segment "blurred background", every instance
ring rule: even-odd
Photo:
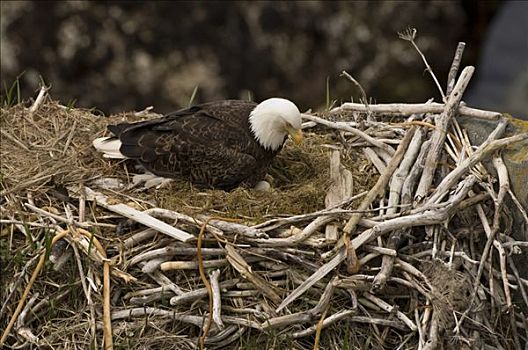
[[[2,93],[19,77],[22,98],[34,97],[42,79],[52,87],[51,95],[65,104],[97,109],[107,113],[142,109],[151,105],[161,114],[187,105],[197,86],[196,102],[233,98],[260,100],[273,96],[289,97],[304,110],[326,107],[328,85],[331,99],[340,103],[360,96],[356,88],[338,74],[344,69],[357,79],[374,102],[423,102],[432,97],[440,101],[439,95],[420,58],[409,42],[398,39],[398,33],[411,26],[418,30],[417,42],[444,87],[457,42],[467,42],[463,63],[476,65],[477,70],[465,100],[470,104],[520,115],[528,112],[528,26],[528,4],[520,2],[458,0],[454,1],[349,1],[345,2],[313,1],[286,2],[274,1],[229,2],[141,1],[127,2],[49,1],[1,1],[1,69]]]

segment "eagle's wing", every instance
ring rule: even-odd
[[[131,124],[121,124],[114,126],[109,126],[110,131],[117,135],[122,143],[120,151],[124,156],[138,161],[155,174],[166,177],[181,177],[188,178],[194,183],[205,186],[212,186],[226,189],[235,187],[241,182],[255,183],[257,179],[252,179],[261,175],[261,170],[254,155],[258,146],[245,125],[231,120],[220,119],[208,111],[198,107],[191,108],[170,114],[162,118]],[[244,118],[247,120],[247,112]]]

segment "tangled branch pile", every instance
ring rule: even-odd
[[[321,116],[304,114],[308,143],[300,149],[288,145],[273,167],[274,191],[259,194],[242,188],[229,193],[218,191],[199,191],[180,181],[146,193],[130,185],[126,163],[109,163],[90,149],[90,141],[104,132],[104,126],[117,120],[151,117],[148,112],[100,118],[85,110],[65,108],[54,102],[38,99],[29,109],[22,105],[2,109],[2,211],[1,252],[2,256],[1,343],[17,348],[24,345],[63,347],[72,344],[85,348],[99,344],[103,334],[105,347],[184,349],[257,348],[295,349],[318,348],[399,348],[476,347],[519,348],[528,338],[526,317],[528,280],[521,277],[511,255],[519,254],[528,244],[513,238],[512,212],[518,212],[528,222],[526,212],[509,187],[508,171],[500,151],[520,152],[527,144],[528,132],[503,137],[509,121],[498,114],[459,105],[474,68],[468,66],[446,94],[446,104],[372,105],[345,103]],[[457,121],[458,115],[497,120],[495,129],[481,145],[474,145]]]

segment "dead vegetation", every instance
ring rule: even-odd
[[[67,108],[45,97],[32,103],[2,109],[1,222],[2,294],[0,320],[3,345],[10,347],[71,348],[78,347],[191,349],[200,348],[349,349],[520,348],[528,336],[526,318],[528,281],[520,276],[511,255],[520,254],[527,244],[512,237],[512,212],[517,211],[526,216],[526,207],[505,205],[506,199],[516,201],[500,151],[506,148],[522,152],[528,133],[504,136],[508,121],[499,114],[460,106],[461,98],[474,70],[467,66],[445,94],[445,104],[377,105],[346,103],[322,115],[304,114],[307,143],[299,148],[288,144],[271,168],[273,191],[262,193],[240,188],[230,192],[196,189],[181,180],[158,189],[140,190],[131,183],[134,165],[104,160],[91,148],[91,140],[104,133],[107,122],[155,117],[147,111],[104,118],[86,110]],[[497,120],[496,129],[482,145],[473,145],[455,118],[460,114]],[[481,164],[490,159],[494,174]]]

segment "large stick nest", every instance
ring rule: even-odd
[[[195,349],[204,341],[206,348],[274,348],[278,349],[335,348],[414,348],[418,346],[477,347],[485,343],[512,349],[526,341],[526,322],[521,311],[528,306],[525,292],[528,282],[520,277],[511,257],[527,245],[511,237],[513,211],[525,212],[521,205],[504,206],[505,196],[514,196],[501,172],[505,171],[499,151],[526,140],[526,133],[502,139],[504,119],[485,145],[477,149],[456,122],[457,106],[451,111],[408,113],[396,109],[390,113],[377,113],[364,105],[346,104],[318,116],[306,115],[306,141],[301,147],[288,144],[270,168],[272,191],[262,192],[241,188],[229,192],[197,189],[180,180],[158,189],[144,190],[132,185],[133,164],[105,160],[91,148],[91,140],[106,133],[105,125],[123,120],[136,120],[158,116],[147,112],[103,117],[86,110],[65,107],[48,99],[31,111],[28,103],[2,109],[1,185],[2,203],[1,257],[2,261],[1,329],[16,321],[4,344],[18,348],[22,345],[55,348],[100,346],[103,333],[108,337],[109,327],[103,316],[110,315],[114,346],[129,348]],[[427,156],[443,118],[450,118],[448,135],[441,140],[440,151],[423,198],[416,197],[419,182],[427,171]],[[160,232],[156,222],[148,227],[126,217],[119,205],[125,204],[125,212],[142,212],[192,236],[186,243]],[[41,255],[46,263],[33,285],[28,280]],[[491,175],[482,164],[483,160],[492,160],[498,175]],[[111,280],[104,288],[103,265],[111,267]],[[109,307],[103,307],[105,290],[109,292]],[[51,238],[58,234],[65,237],[55,243]]]

